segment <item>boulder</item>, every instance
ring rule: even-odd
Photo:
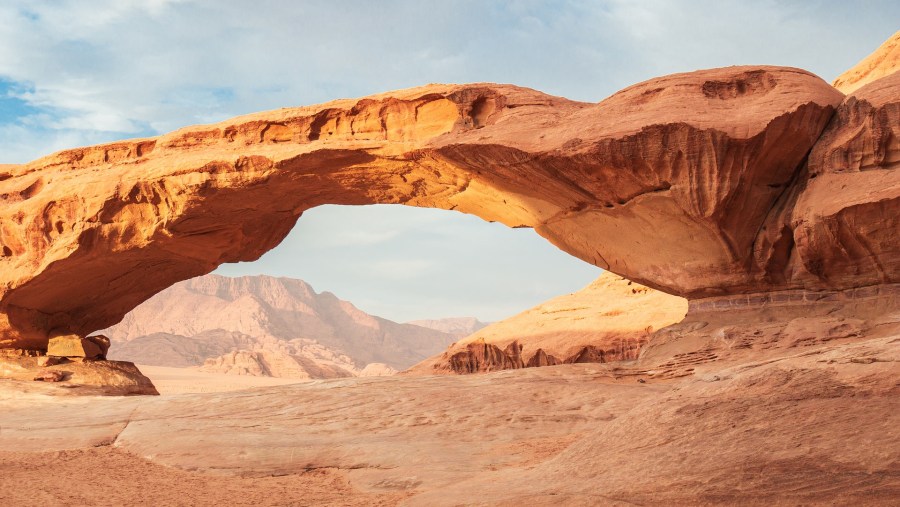
[[[47,355],[51,357],[81,358],[86,359],[103,359],[105,356],[105,352],[97,342],[101,341],[75,335],[65,335],[52,338],[48,341]],[[106,349],[108,350],[109,343],[107,339],[106,344]]]

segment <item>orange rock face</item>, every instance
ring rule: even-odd
[[[580,291],[555,298],[507,319],[490,325],[456,342],[441,354],[430,358],[407,370],[405,374],[422,375],[457,373],[470,373],[574,363],[625,361],[635,359],[655,331],[680,322],[688,311],[688,303],[684,299],[647,288],[606,271],[595,281]]]
[[[570,254],[649,286],[690,299],[789,288],[849,288],[898,280],[896,230],[877,219],[896,215],[895,188],[877,188],[878,196],[855,191],[831,208],[818,210],[803,197],[829,178],[847,178],[849,187],[866,187],[893,167],[897,138],[871,128],[871,136],[890,148],[882,158],[870,158],[851,138],[862,98],[855,102],[807,71],[776,67],[730,67],[662,77],[626,89],[597,104],[580,103],[505,84],[436,85],[310,107],[278,110],[180,130],[160,137],[64,151],[21,166],[6,166],[0,176],[0,274],[0,346],[41,349],[50,335],[85,334],[112,325],[137,304],[175,282],[209,272],[221,263],[254,260],[280,242],[305,210],[323,204],[395,203],[457,210],[514,226],[528,226]],[[828,161],[859,158],[870,171],[837,172],[817,164],[814,149],[808,172],[805,160],[830,121],[834,150],[826,153]],[[888,87],[870,107],[889,113],[898,100]],[[866,235],[866,246],[826,232],[843,230]],[[845,111],[832,120],[836,106]]]
[[[855,285],[869,285],[900,282],[900,242],[897,235],[900,230],[900,109],[900,72],[860,88],[841,103],[834,118],[809,156],[809,171],[801,180],[799,195],[790,216],[790,228],[794,230],[797,254],[787,276],[804,280],[809,287],[827,284],[843,288]]]
[[[871,54],[836,79],[833,84],[837,89],[846,94],[852,93],[859,88],[869,83],[890,75],[900,69],[900,31],[898,31]]]

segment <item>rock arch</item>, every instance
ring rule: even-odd
[[[531,227],[567,253],[650,286],[690,298],[794,288],[860,286],[868,273],[829,279],[816,272],[798,248],[791,211],[807,180],[807,156],[844,96],[815,75],[796,69],[772,67],[731,67],[662,77],[627,88],[597,104],[575,102],[514,86],[487,84],[427,86],[364,98],[248,115],[212,125],[189,127],[158,137],[63,151],[21,166],[0,166],[0,194],[4,200],[0,226],[0,347],[43,348],[49,336],[62,333],[84,334],[113,324],[137,304],[175,282],[213,271],[220,263],[253,260],[278,244],[305,210],[323,204],[395,203],[457,210],[514,227]],[[883,277],[897,279],[896,260],[880,263]]]

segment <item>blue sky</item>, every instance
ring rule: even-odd
[[[690,0],[544,1],[359,1],[277,1],[79,0],[47,2],[6,0],[0,6],[0,163],[25,162],[58,149],[165,132],[186,125],[216,121],[244,113],[363,95],[433,82],[508,82],[579,100],[597,101],[628,85],[663,74],[736,64],[774,64],[806,68],[829,81],[873,50],[900,27],[900,3],[893,1],[726,1]],[[375,207],[347,209],[333,207],[310,211],[283,245],[256,263],[221,270],[230,274],[259,272],[304,278],[318,290],[329,290],[371,312],[398,319],[468,315],[494,320],[561,293],[570,292],[588,283],[599,271],[553,249],[531,231],[507,229],[449,212]],[[415,267],[412,279],[396,266]]]

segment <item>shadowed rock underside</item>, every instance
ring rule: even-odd
[[[528,226],[568,253],[648,286],[692,299],[792,289],[839,290],[900,281],[900,245],[896,237],[900,185],[898,179],[897,74],[871,83],[847,98],[817,77],[800,69],[772,67],[731,67],[661,77],[628,88],[597,104],[580,103],[505,84],[436,85],[310,107],[279,110],[236,118],[214,125],[191,127],[159,137],[63,151],[21,166],[4,166],[0,175],[0,243],[3,284],[0,288],[0,346],[42,350],[51,336],[88,333],[112,325],[137,304],[175,282],[210,272],[221,263],[253,260],[280,243],[304,210],[323,204],[391,203],[452,209],[513,226]]]

